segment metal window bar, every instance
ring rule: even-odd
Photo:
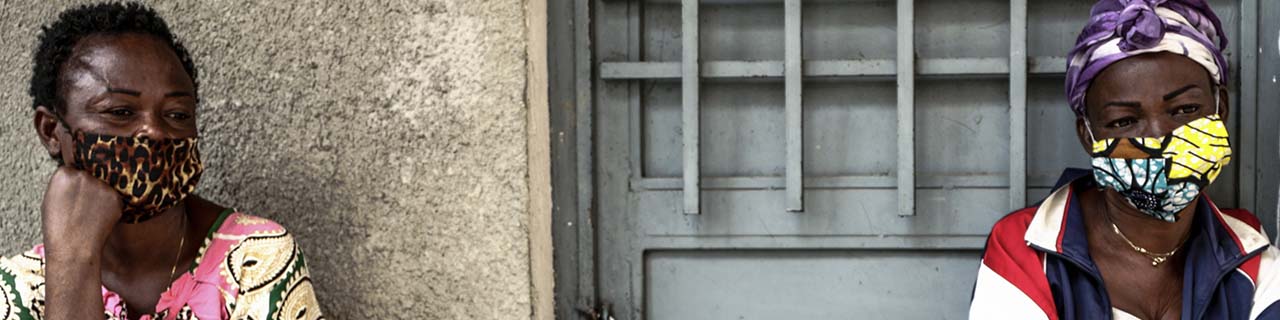
[[[1026,113],[1027,105],[1028,73],[1027,69],[1027,39],[1026,32],[1028,21],[1028,8],[1027,0],[1010,0],[1010,25],[1009,90],[1010,115],[1009,180],[1009,191],[1010,211],[1021,209],[1026,205],[1027,175]]]
[[[785,0],[785,80],[786,146],[786,164],[785,169],[787,212],[800,212],[804,211],[803,192],[803,119],[802,96],[803,74],[802,70],[801,7],[800,0]]]
[[[903,216],[915,216],[914,133],[914,70],[915,61],[914,50],[914,0],[897,0],[897,57],[896,61],[898,125],[897,145],[898,149],[898,215]]]
[[[699,11],[699,0],[682,0],[682,84],[683,158],[683,178],[684,214],[700,214],[699,157],[699,89]]]
[[[932,77],[970,76],[977,77],[1003,77],[1010,73],[1010,60],[1005,58],[939,58],[937,59],[918,59],[916,63],[917,76]],[[802,77],[826,77],[891,78],[896,75],[895,60],[883,59],[863,59],[859,60],[815,60],[803,61],[801,68]],[[600,78],[607,80],[677,80],[683,77],[680,62],[639,62],[611,61],[600,63]],[[740,78],[784,78],[785,61],[705,61],[701,63],[701,77],[709,79]],[[1024,65],[1028,66],[1026,72],[1033,75],[1059,75],[1065,73],[1066,57],[1026,57]]]
[[[1051,75],[1064,73],[1065,57],[1027,57],[1027,0],[1011,0],[1010,53],[1009,58],[960,58],[916,59],[914,52],[914,0],[897,0],[898,53],[895,59],[819,60],[803,61],[800,0],[784,0],[785,30],[785,55],[783,61],[706,61],[700,61],[699,40],[699,0],[680,0],[682,7],[682,62],[640,62],[630,61],[600,62],[599,67],[601,80],[680,80],[682,84],[683,170],[684,213],[699,214],[701,188],[699,147],[700,143],[700,79],[705,78],[784,78],[786,100],[786,173],[782,182],[786,191],[787,211],[800,212],[804,210],[803,190],[808,183],[803,175],[803,107],[802,90],[804,77],[893,78],[898,84],[898,167],[897,184],[900,216],[915,215],[914,124],[914,85],[916,77],[1008,77],[1010,88],[1010,168],[1007,184],[997,184],[1009,187],[1011,208],[1018,209],[1025,205],[1028,184],[1026,166],[1026,130],[1027,80],[1030,75]]]
[[[1260,53],[1258,33],[1259,29],[1258,22],[1260,9],[1258,0],[1241,0],[1240,5],[1240,34],[1238,44],[1241,57],[1236,69],[1240,80],[1237,106],[1234,110],[1239,110],[1240,133],[1242,137],[1258,137],[1258,69],[1250,66],[1258,66]],[[1241,145],[1235,150],[1241,150],[1238,163],[1238,186],[1237,207],[1262,209],[1265,204],[1258,202],[1257,192],[1260,186],[1257,178],[1260,174],[1258,157],[1270,157],[1271,155],[1261,154],[1257,143],[1258,139],[1247,138],[1238,140]],[[1250,150],[1255,154],[1247,154]]]

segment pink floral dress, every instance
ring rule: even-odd
[[[303,256],[289,233],[281,225],[266,219],[227,209],[216,221],[206,238],[194,265],[173,282],[169,290],[161,294],[155,313],[138,317],[145,320],[175,319],[323,319]],[[8,258],[0,257],[0,320],[43,319],[44,299],[43,245],[39,245],[24,254]],[[128,319],[126,304],[120,296],[104,287],[102,291],[106,319]]]

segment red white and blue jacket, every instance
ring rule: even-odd
[[[1053,193],[1038,206],[1017,211],[999,220],[993,228],[986,244],[970,307],[970,319],[1132,319],[1132,316],[1112,307],[1097,267],[1089,256],[1084,223],[1073,189],[1095,187],[1086,170],[1068,170]],[[1203,197],[1194,214],[1192,233],[1183,250],[1187,255],[1184,277],[1182,319],[1280,319],[1280,265],[1276,264],[1280,252],[1270,243],[1257,218],[1245,210],[1219,210],[1207,197]]]

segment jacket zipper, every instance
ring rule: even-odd
[[[1114,311],[1110,301],[1109,294],[1106,289],[1103,281],[1100,275],[1098,275],[1091,271],[1082,264],[1054,250],[1048,250],[1039,246],[1027,242],[1029,246],[1046,254],[1054,256],[1071,264],[1077,268],[1084,271],[1088,275],[1097,283],[1101,285],[1101,298],[1107,312],[1107,319],[1114,319]]]

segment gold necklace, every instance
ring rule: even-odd
[[[179,231],[180,243],[174,262],[172,266],[170,276],[167,282],[168,283],[165,290],[167,292],[171,287],[174,280],[174,276],[176,273],[176,268],[180,260],[185,244],[185,232],[187,228],[187,223],[188,219],[184,212],[183,216],[183,220],[182,227]]]
[[[1164,253],[1154,253],[1144,248],[1138,246],[1131,241],[1119,230],[1117,225],[1114,222],[1110,222],[1113,230],[1123,240],[1134,250],[1152,259],[1152,267],[1156,267],[1161,263],[1165,262],[1168,258],[1174,255],[1180,248],[1182,244],[1179,245],[1171,251]]]

